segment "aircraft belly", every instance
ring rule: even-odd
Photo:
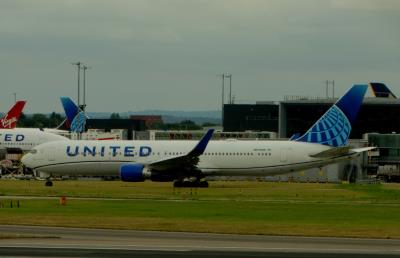
[[[257,166],[235,167],[224,167],[218,168],[206,167],[200,168],[202,172],[206,175],[215,176],[263,176],[276,175],[283,174],[305,169],[317,167],[321,167],[326,165],[347,160],[353,158],[350,156],[344,156],[328,159],[309,159],[305,161],[295,163],[285,164],[271,164],[263,166]]]
[[[119,169],[122,164],[127,162],[115,162],[111,163],[95,162],[91,162],[89,163],[79,163],[79,166],[75,163],[61,164],[51,165],[41,168],[37,169],[38,171],[48,173],[52,175],[67,175],[72,176],[76,175],[93,176],[119,176]]]

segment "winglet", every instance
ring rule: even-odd
[[[206,133],[193,149],[188,153],[188,155],[193,156],[199,156],[203,154],[214,132],[214,129],[209,129]]]
[[[74,119],[78,114],[80,111],[78,106],[68,97],[60,97],[61,102],[63,106],[67,119],[67,124],[68,128],[70,127]]]
[[[3,128],[11,129],[15,128],[18,120],[26,103],[26,101],[17,101],[11,109],[1,118],[0,123],[0,128],[5,129]]]
[[[297,141],[315,143],[317,143],[337,147],[346,145],[351,131],[352,126],[357,116],[357,114],[360,108],[366,91],[368,87],[365,83],[359,85],[355,85],[342,97],[308,130],[305,134],[294,140]]]

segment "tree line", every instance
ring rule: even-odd
[[[17,127],[40,128],[54,128],[58,127],[62,124],[65,119],[63,115],[53,112],[49,115],[45,114],[35,114],[27,116],[23,112],[18,120]],[[201,125],[199,125],[194,122],[190,120],[185,120],[175,123],[155,123],[150,125],[147,129],[160,130],[199,130],[204,127],[215,126],[215,124],[209,123],[204,123]],[[110,115],[110,119],[121,119],[118,113],[113,113]]]

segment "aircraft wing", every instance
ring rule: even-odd
[[[185,170],[194,170],[199,162],[199,156],[203,154],[207,146],[209,141],[213,135],[214,129],[209,129],[207,132],[192,150],[188,154],[174,157],[161,160],[148,164],[147,167],[158,171],[163,171],[176,169]]]

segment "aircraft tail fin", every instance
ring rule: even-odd
[[[386,98],[397,99],[397,98],[387,86],[383,83],[374,82],[370,82],[369,84],[373,94],[376,97],[382,98]]]
[[[18,120],[26,103],[26,101],[24,101],[20,100],[22,101],[17,101],[11,109],[1,118],[0,123],[0,128],[3,129],[8,128],[6,129],[11,129],[15,128]]]
[[[70,97],[60,97],[61,103],[62,103],[67,120],[66,121],[66,125],[68,129],[70,128],[72,123],[76,116],[80,113],[80,109]]]
[[[352,125],[355,121],[366,91],[368,87],[365,83],[358,85],[353,85],[344,96],[343,96],[319,119],[305,134],[294,140],[297,141],[316,143],[337,147],[346,145],[352,129]]]

